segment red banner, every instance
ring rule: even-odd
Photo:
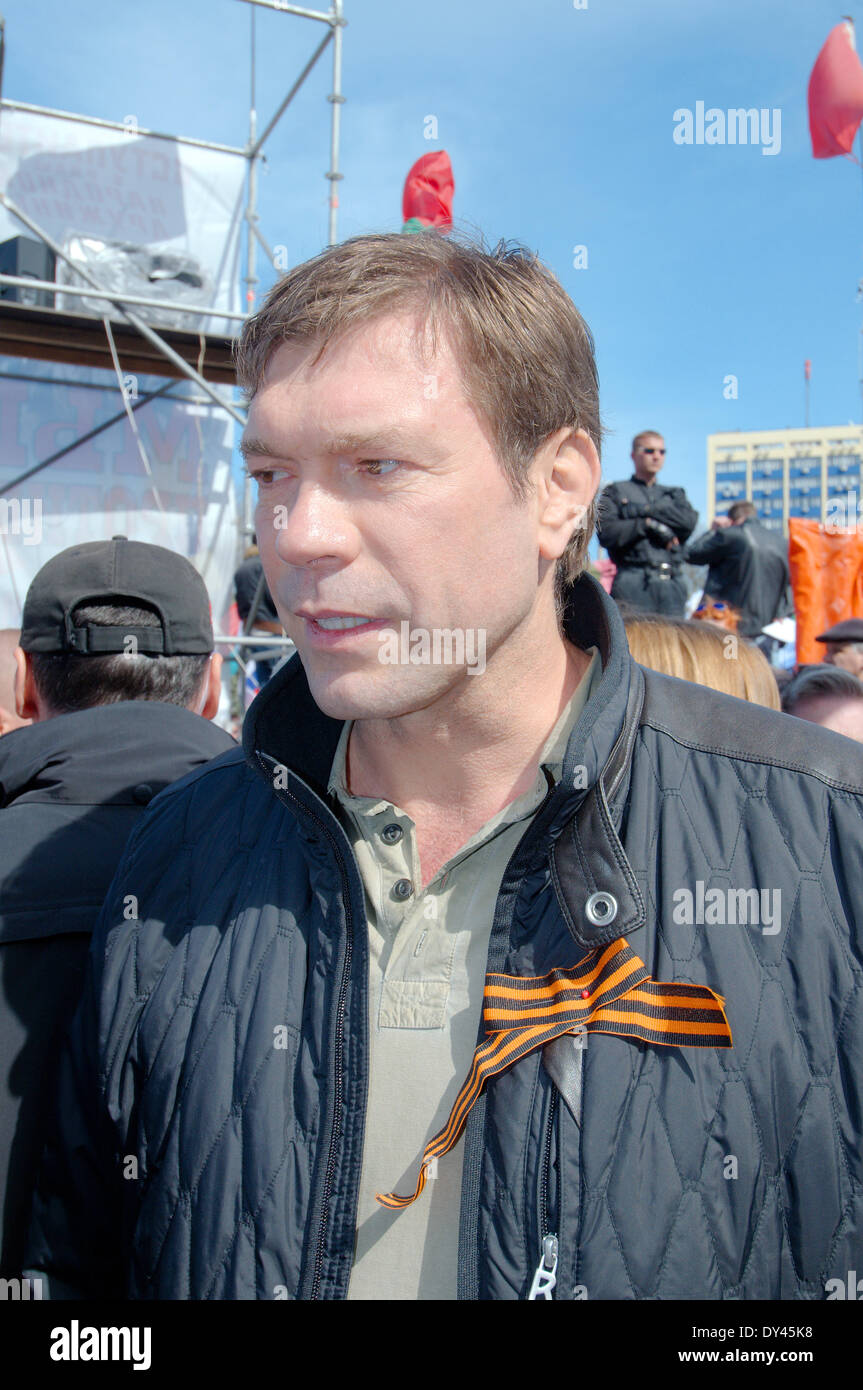
[[[863,117],[863,70],[854,45],[853,26],[843,21],[831,31],[817,58],[810,77],[808,92],[810,129],[814,158],[826,158],[850,153],[857,130]]]
[[[863,535],[856,530],[826,530],[819,522],[801,518],[789,518],[789,560],[796,615],[797,661],[801,664],[823,661],[825,651],[823,645],[814,640],[818,635],[846,618],[863,616]]]

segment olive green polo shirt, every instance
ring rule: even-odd
[[[329,788],[348,814],[348,830],[363,882],[368,922],[370,1027],[370,1075],[357,1223],[357,1242],[348,1299],[403,1300],[456,1299],[457,1266],[463,1142],[439,1161],[419,1200],[398,1212],[384,1208],[375,1199],[376,1192],[413,1192],[425,1143],[445,1122],[471,1065],[480,1020],[492,918],[505,867],[553,782],[559,780],[567,742],[601,670],[597,648],[590,648],[591,664],[546,741],[534,785],[485,824],[423,887],[414,824],[402,810],[384,799],[351,795],[345,783],[346,754],[352,722],[345,723],[332,765]]]

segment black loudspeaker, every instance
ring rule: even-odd
[[[18,236],[0,243],[0,273],[46,281],[55,281],[55,255],[44,243],[24,236]],[[10,302],[54,308],[55,295],[48,291],[0,284],[0,298]]]

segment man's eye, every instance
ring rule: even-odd
[[[256,470],[249,476],[261,487],[270,487],[276,480],[280,480],[286,476],[285,470],[270,469],[265,470]]]
[[[376,459],[372,460],[364,460],[361,465],[366,472],[373,476],[380,476],[388,473],[400,466],[400,461],[392,459]]]

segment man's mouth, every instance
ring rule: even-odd
[[[307,637],[314,642],[337,641],[342,634],[362,636],[366,632],[381,628],[387,625],[387,620],[354,613],[339,613],[331,610],[315,613],[308,611],[300,610],[294,615],[304,621]]]
[[[373,620],[369,618],[360,616],[346,616],[342,617],[320,618],[315,620],[319,626],[326,630],[344,630],[357,627]]]

